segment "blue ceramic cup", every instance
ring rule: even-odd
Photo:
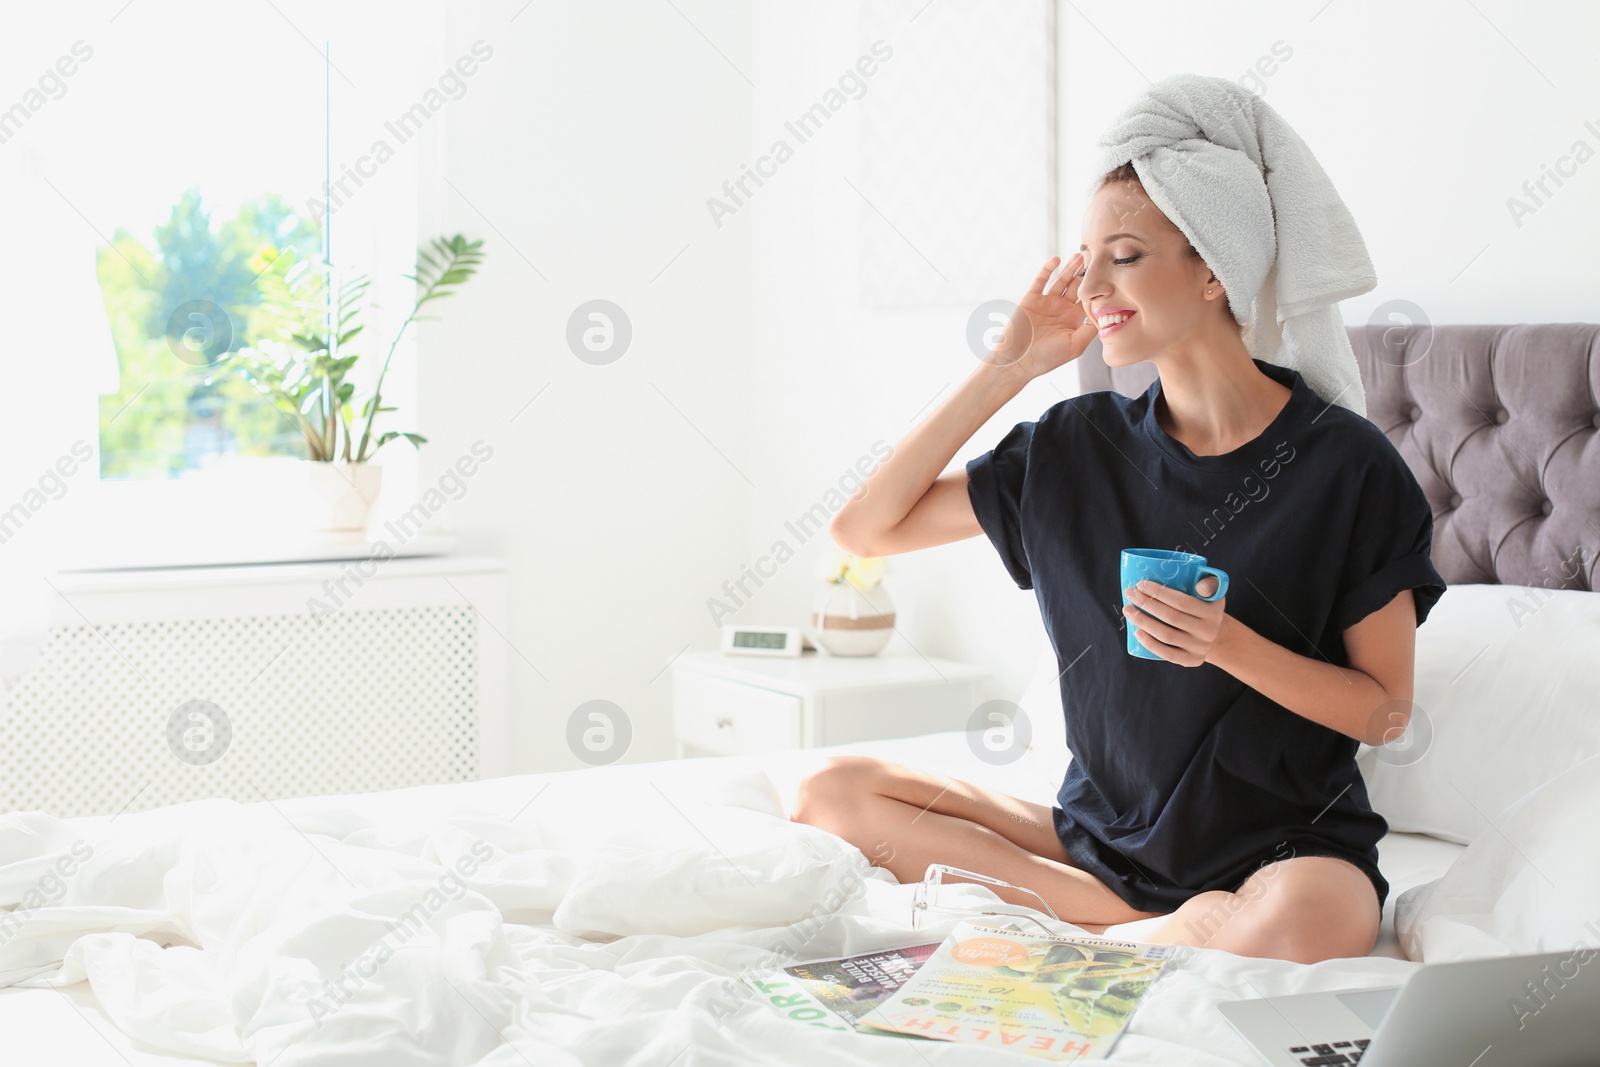
[[[1149,580],[1210,602],[1223,598],[1227,591],[1230,578],[1226,572],[1206,565],[1205,557],[1197,554],[1169,550],[1137,548],[1121,551],[1121,590],[1133,587],[1141,580]],[[1137,641],[1135,624],[1125,616],[1127,651],[1130,655],[1153,660],[1162,658]],[[1194,591],[1198,582],[1205,575],[1214,576],[1219,584],[1211,596],[1201,596]],[[1125,592],[1121,602],[1129,603]]]

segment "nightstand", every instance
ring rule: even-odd
[[[991,672],[968,664],[895,652],[863,657],[840,657],[810,650],[797,657],[735,655],[713,650],[684,653],[672,666],[672,700],[678,756],[728,755],[815,747],[968,728],[971,715],[983,700],[980,690]]]

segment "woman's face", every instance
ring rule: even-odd
[[[1216,327],[1219,306],[1227,313],[1224,289],[1202,260],[1189,254],[1187,237],[1150,201],[1138,183],[1114,182],[1101,187],[1092,198],[1083,223],[1084,266],[1080,269],[1079,301],[1086,315],[1097,322],[1111,309],[1125,309],[1135,313],[1111,333],[1099,333],[1107,365],[1122,366],[1156,357],[1207,329]]]

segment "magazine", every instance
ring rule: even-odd
[[[1051,1060],[1101,1059],[1107,1056],[1172,952],[1171,946],[1112,941],[1087,937],[1050,936],[963,919],[927,961],[889,997],[860,1020],[861,1028],[1013,1050]]]
[[[906,981],[939,947],[938,942],[871,953],[843,959],[820,960],[779,968],[751,971],[740,975],[741,980],[761,994],[771,1006],[794,1020],[837,1030],[857,1030],[862,1017],[880,1004]]]

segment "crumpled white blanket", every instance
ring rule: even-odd
[[[37,811],[0,817],[0,932],[0,984],[59,959],[63,964],[19,984],[61,986],[86,981],[114,1025],[150,1047],[221,1063],[307,1065],[582,1065],[1015,1063],[1015,1053],[813,1029],[780,1017],[733,978],[741,970],[940,939],[944,926],[918,934],[909,927],[910,892],[845,841],[788,819],[766,774],[705,760],[631,767],[628,774],[569,773],[429,788],[428,804],[376,803],[391,794],[276,804],[205,801],[105,819],[60,819]],[[1281,993],[1399,984],[1418,964],[1375,956],[1305,965],[1199,949],[1172,962],[1111,1057],[1113,1063],[1250,1064],[1255,1057],[1215,1010],[1217,1001]],[[993,898],[973,885],[974,902]]]

